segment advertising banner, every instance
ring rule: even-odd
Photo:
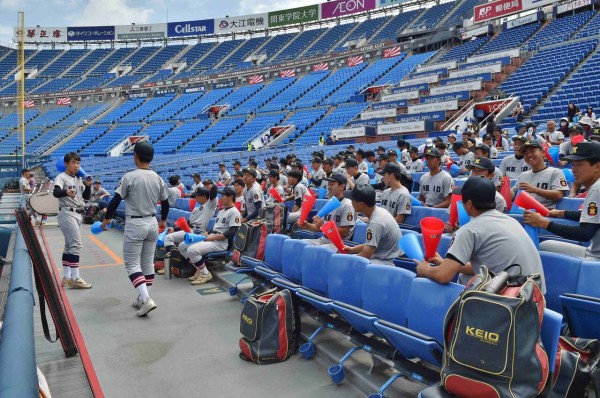
[[[421,83],[413,85],[409,85],[402,87],[397,87],[392,89],[392,93],[399,93],[416,90],[419,91],[425,91],[429,90],[429,83],[425,82],[426,83]],[[445,81],[442,81],[442,85],[443,83]]]
[[[435,74],[436,75],[431,75],[419,78],[417,78],[406,80],[399,82],[398,86],[400,87],[404,87],[422,84],[423,83],[431,83],[438,82],[439,80],[439,75]]]
[[[401,115],[397,117],[397,122],[411,122],[423,120],[440,121],[446,121],[446,116],[445,111],[439,111],[435,112],[423,113],[415,115]]]
[[[366,120],[376,118],[383,118],[396,117],[397,113],[395,108],[391,109],[387,109],[372,111],[366,111],[361,113],[360,116],[361,120]]]
[[[516,49],[509,50],[497,52],[477,56],[467,57],[467,63],[472,63],[490,60],[506,57],[519,57],[520,51],[518,48]]]
[[[484,66],[466,69],[455,71],[450,72],[449,75],[450,78],[462,77],[476,74],[487,73],[500,73],[502,70],[502,64],[500,63]]]
[[[218,18],[214,19],[214,28],[216,34],[220,34],[236,32],[243,32],[251,30],[268,29],[268,13],[262,13],[258,14],[225,18]]]
[[[166,37],[167,31],[167,23],[161,23],[159,24],[149,24],[121,25],[115,26],[115,34],[117,40],[146,39],[160,39]]]
[[[321,4],[321,19],[340,17],[375,9],[377,6],[377,0],[337,0],[335,1],[326,2]]]
[[[194,93],[201,92],[205,91],[205,87],[195,87],[191,88],[186,88],[184,91],[184,93]]]
[[[575,0],[575,1],[565,4],[560,5],[556,7],[556,15],[557,15],[570,11],[587,6],[592,4],[592,0]]]
[[[395,134],[410,133],[426,131],[429,124],[430,123],[426,124],[426,121],[415,121],[411,122],[407,122],[386,124],[377,126],[377,135],[386,135]]]
[[[276,11],[268,13],[268,26],[269,28],[312,22],[319,21],[319,4],[308,6]]]
[[[48,42],[63,42],[67,40],[67,27],[25,27],[23,31],[24,35],[24,42],[39,42],[43,43]],[[20,37],[20,32],[18,28],[15,28],[14,33],[14,37],[15,41],[18,41]]]
[[[504,24],[506,29],[510,29],[531,23],[539,20],[541,16],[540,13],[535,13],[526,16],[508,21]]]
[[[489,24],[484,26],[466,31],[461,33],[461,40],[466,40],[475,37],[487,34],[491,34],[493,32],[493,28],[492,24]]]
[[[482,89],[482,83],[479,79],[474,81],[456,84],[448,85],[444,85],[436,87],[432,87],[430,90],[430,95],[438,95],[456,92],[463,91],[471,91],[478,90]]]
[[[483,82],[491,82],[492,80],[492,73],[483,73],[479,74],[457,78],[447,79],[441,82],[441,85],[449,85],[462,83],[476,80],[480,80]]]
[[[431,71],[442,68],[451,69],[456,69],[457,65],[457,61],[450,61],[446,62],[438,63],[432,65],[426,66],[418,66],[416,71],[419,73],[424,72]]]
[[[459,92],[455,92],[429,96],[423,97],[420,98],[420,104],[432,103],[436,102],[447,101],[451,100],[456,99],[460,101],[465,101],[470,99],[470,91],[461,91]]]
[[[479,23],[488,20],[494,19],[505,16],[540,7],[552,4],[556,1],[554,0],[497,0],[482,4],[474,7],[474,22]]]
[[[430,112],[452,110],[458,110],[458,100],[448,100],[450,101],[437,102],[429,104],[425,104],[413,105],[408,106],[408,113],[411,114],[425,113]]]
[[[214,24],[214,20],[211,19],[209,20],[185,21],[181,22],[176,22],[168,23],[168,27],[167,32],[168,37],[173,37],[194,36],[207,35],[215,33]]]
[[[115,26],[90,26],[88,27],[67,27],[67,41],[80,41],[115,40]]]
[[[511,63],[511,58],[509,57],[502,57],[502,58],[491,60],[484,61],[473,63],[467,64],[463,64],[459,66],[459,69],[467,69],[494,64],[499,63],[502,65],[510,65]]]
[[[213,83],[212,88],[215,89],[228,88],[232,88],[236,86],[235,81],[228,81],[230,82],[225,82]]]
[[[372,105],[372,110],[377,110],[389,108],[406,108],[408,104],[407,105],[407,100],[396,100],[398,101],[379,102]]]
[[[386,102],[404,100],[415,99],[419,97],[419,90],[411,90],[413,91],[408,91],[392,94],[383,94],[381,97],[381,102]]]
[[[336,136],[337,140],[341,140],[349,138],[360,137],[365,136],[365,126],[358,126],[356,127],[340,128],[336,129],[332,129],[331,134],[332,136]]]

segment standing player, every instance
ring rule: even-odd
[[[431,148],[426,150],[425,157],[427,165],[430,171],[422,176],[420,180],[420,192],[419,199],[425,206],[439,208],[446,208],[450,206],[453,186],[453,180],[449,173],[441,169],[441,155],[436,148]]]
[[[143,141],[134,145],[134,159],[136,170],[126,173],[122,178],[108,207],[102,226],[104,231],[122,200],[126,200],[126,220],[124,232],[123,251],[125,265],[129,278],[138,294],[138,298],[132,303],[138,309],[137,317],[144,316],[158,307],[148,294],[154,280],[154,268],[153,259],[159,228],[166,228],[166,221],[169,211],[168,190],[162,179],[155,172],[150,169],[150,163],[153,159],[154,149],[151,144]],[[161,204],[161,222],[157,223],[155,206],[159,200]]]
[[[91,193],[91,178],[82,181],[81,177],[76,176],[80,167],[80,158],[78,154],[71,152],[64,155],[65,172],[58,175],[54,182],[53,196],[59,199],[59,212],[57,219],[60,228],[65,240],[65,244],[62,257],[63,269],[63,275],[62,286],[81,289],[90,289],[92,285],[79,276],[79,260],[82,247],[81,232],[81,227],[84,210],[84,200],[89,200]]]
[[[193,285],[200,285],[212,280],[212,275],[207,269],[203,256],[209,253],[226,250],[230,241],[236,235],[238,230],[241,225],[241,216],[234,204],[236,193],[232,187],[226,187],[220,192],[223,205],[223,210],[219,211],[213,228],[210,232],[205,240],[191,245],[187,248],[187,254],[190,260],[197,270],[197,277],[190,283]]]
[[[296,170],[294,170],[288,173],[288,180],[291,187],[291,195],[285,198],[284,201],[294,200],[294,205],[291,211],[288,215],[288,223],[293,225],[299,220],[301,213],[301,208],[304,196],[308,191],[307,187],[301,183],[302,173]]]
[[[27,209],[27,202],[29,195],[33,192],[33,188],[30,186],[29,179],[29,173],[30,173],[28,169],[22,169],[22,176],[19,181],[20,197],[20,202],[19,207],[22,209]]]
[[[269,185],[267,187],[265,195],[265,200],[267,204],[276,203],[276,201],[270,193],[270,189],[275,189],[283,199],[285,195],[283,188],[279,183],[280,175],[277,170],[273,169],[269,171],[268,176]]]
[[[241,222],[244,223],[254,219],[257,219],[262,211],[264,199],[262,190],[260,185],[256,182],[257,174],[256,170],[252,169],[243,169],[243,180],[245,184],[244,198],[246,209],[245,215]]]
[[[526,141],[524,136],[519,135],[517,136],[513,136],[512,138],[514,149],[514,155],[506,156],[501,162],[499,168],[503,176],[507,176],[511,179],[517,179],[523,172],[527,171],[531,168],[525,161],[521,152],[521,147]]]

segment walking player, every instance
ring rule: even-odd
[[[134,160],[137,168],[123,176],[108,207],[102,227],[105,231],[121,200],[126,200],[126,220],[124,232],[123,252],[126,269],[132,283],[138,294],[138,298],[133,303],[134,307],[138,308],[137,316],[141,317],[158,307],[149,296],[149,291],[154,279],[154,266],[153,261],[159,226],[166,229],[166,220],[169,212],[168,191],[162,179],[150,168],[150,163],[153,159],[154,149],[151,144],[146,142],[136,143],[134,150]],[[156,211],[155,204],[161,200],[161,220],[158,224],[155,215]]]
[[[62,286],[81,289],[88,289],[93,286],[81,278],[79,272],[79,262],[82,246],[81,229],[85,200],[90,200],[92,179],[82,181],[81,177],[76,176],[80,167],[80,158],[78,154],[71,152],[64,155],[65,172],[59,174],[55,180],[53,194],[59,201],[59,212],[57,219],[60,228],[65,240],[65,244],[62,257],[63,269],[63,275]]]

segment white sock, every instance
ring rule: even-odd
[[[74,280],[76,280],[80,278],[79,271],[79,267],[72,267],[71,270],[71,278]]]
[[[141,302],[145,303],[149,298],[149,295],[147,285],[144,283],[142,283],[135,288],[138,293],[141,300]]]
[[[71,267],[69,266],[64,266],[63,269],[63,278],[67,279],[71,279]]]
[[[206,267],[205,265],[204,267],[200,269],[200,271],[203,275],[207,275],[209,272],[207,268]]]

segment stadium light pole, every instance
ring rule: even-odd
[[[16,38],[18,40],[17,59],[18,70],[17,97],[18,129],[19,127],[21,142],[21,167],[25,169],[25,149],[26,145],[25,140],[25,64],[24,41],[25,34],[24,31],[24,12],[20,11],[18,14]]]

